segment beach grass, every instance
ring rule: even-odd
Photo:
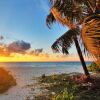
[[[77,73],[73,74],[62,74],[52,75],[48,76],[42,75],[43,76],[39,78],[39,82],[42,86],[41,91],[43,91],[43,92],[35,97],[35,100],[41,100],[41,97],[44,100],[100,100],[100,90],[99,86],[100,82],[100,76],[99,78],[100,74],[97,78],[96,75],[92,75],[91,78],[91,80],[89,81],[84,78],[84,75]]]
[[[16,81],[12,75],[7,71],[3,68],[0,68],[0,93],[4,93],[5,92],[11,87],[16,85]]]

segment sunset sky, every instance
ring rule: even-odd
[[[46,25],[46,21],[45,23],[46,17],[49,13],[49,7],[48,0],[0,0],[0,62],[17,61],[75,61],[79,60],[77,55],[75,46],[73,45],[71,49],[70,50],[70,55],[68,56],[62,55],[61,53],[59,54],[53,54],[52,49],[51,51],[51,46],[54,41],[65,32],[68,30],[66,27],[62,27],[59,23],[54,24],[51,29],[51,31]]]

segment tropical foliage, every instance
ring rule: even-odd
[[[35,100],[100,100],[100,81],[99,74],[94,75],[92,76],[92,80],[89,82],[86,81],[88,80],[83,80],[82,76],[81,75],[83,74],[78,73],[74,74],[76,73],[73,73],[69,74],[59,74],[47,76],[44,77],[44,74],[43,76],[39,78],[39,83],[41,86],[42,95],[41,93],[35,97]]]
[[[99,72],[100,74],[100,67],[94,62],[92,63],[90,63],[92,64],[88,66],[88,70],[92,72]]]
[[[62,49],[62,52],[68,54],[68,50],[70,46],[71,48],[71,45],[73,42],[74,41],[78,54],[84,70],[86,76],[89,77],[89,73],[86,67],[86,65],[83,57],[82,54],[79,44],[79,42],[77,36],[80,35],[79,32],[79,30],[81,34],[81,32],[79,26],[82,19],[83,18],[78,16],[81,16],[77,14],[85,15],[80,13],[83,12],[77,8],[79,4],[79,3],[75,1],[75,2],[68,0],[64,1],[60,0],[55,0],[53,3],[53,5],[51,9],[50,15],[47,16],[47,25],[50,25],[50,27],[52,23],[56,21],[55,20],[63,24],[64,25],[68,26],[70,30],[74,30],[75,31],[73,34],[73,31],[67,32],[69,33],[71,32],[72,33],[70,36],[70,34],[62,36],[52,45],[52,49],[56,51],[58,51],[60,50],[56,48],[60,46],[57,45],[61,44],[60,45]],[[53,20],[50,19],[52,19],[51,12],[53,16]],[[65,39],[69,38],[68,39],[68,40]],[[81,5],[80,7],[82,8]]]
[[[66,26],[67,26],[71,29],[74,29],[80,26],[81,24],[82,26],[82,36],[86,50],[88,50],[94,57],[95,59],[96,57],[97,62],[100,62],[100,53],[98,49],[98,46],[100,49],[100,33],[99,29],[100,25],[99,25],[100,23],[98,22],[96,22],[100,20],[100,15],[97,15],[100,10],[100,1],[98,0],[49,0],[52,2],[52,6],[50,14],[52,13],[53,17],[52,22],[49,17],[50,17],[51,16],[47,17],[47,22],[50,26],[55,20],[55,19],[59,22]],[[89,28],[90,30],[91,31],[88,31],[92,36],[87,35],[87,31]],[[87,21],[91,22],[92,23],[92,24],[89,25]],[[94,15],[92,14],[95,14],[95,16],[89,17],[88,16]],[[93,20],[91,19],[96,20],[93,22],[90,21]],[[96,25],[94,26],[96,27],[93,27],[93,23]],[[87,18],[87,16],[88,17],[88,21]],[[90,29],[93,28],[92,29],[94,30],[92,30]],[[88,48],[92,47],[91,48],[91,49]],[[96,18],[94,17],[97,16]],[[92,34],[91,33],[91,32],[92,31]],[[92,48],[92,52],[91,50]]]
[[[82,37],[84,41],[85,46],[93,56],[95,58],[96,58],[97,61],[95,62],[99,65],[97,66],[100,66],[100,15],[94,15],[87,17],[84,21],[82,31]]]
[[[85,17],[87,16],[89,11],[93,12],[92,11],[93,7],[94,9],[93,5],[93,2],[90,2],[93,1],[94,0],[89,1],[88,3],[87,0],[83,1],[84,0],[63,0],[65,1],[61,0],[51,0],[54,1],[53,5],[51,9],[51,11],[54,16],[58,21],[64,25],[71,26],[73,24],[78,25],[83,23],[81,22],[83,22]],[[90,5],[92,6],[89,6]]]
[[[79,29],[72,29],[70,30],[69,30],[61,36],[61,37],[56,40],[52,46],[52,50],[53,48],[54,52],[58,52],[61,51],[66,54],[69,54],[68,49],[69,51],[69,49],[72,45],[74,43],[74,39],[77,35],[81,34],[80,33]],[[63,50],[60,50],[61,49]]]
[[[67,88],[69,89],[65,88],[63,93],[56,96],[51,99],[54,100],[76,100],[76,98],[73,93],[74,91],[75,90],[72,91],[68,91],[73,89],[71,89]]]

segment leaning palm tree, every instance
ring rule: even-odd
[[[77,27],[77,29],[71,29],[69,30],[65,33],[59,38],[54,42],[51,48],[52,48],[54,52],[60,52],[60,51],[65,54],[67,55],[70,53],[68,52],[70,47],[71,47],[73,43],[75,43],[76,49],[77,51],[81,62],[86,76],[88,77],[86,78],[90,78],[90,76],[88,70],[87,70],[85,62],[81,51],[77,37],[78,36],[80,35],[80,31]]]
[[[48,26],[52,24],[53,20],[55,21],[55,19],[62,24],[70,28],[71,29],[75,29],[81,25],[83,24],[83,27],[87,25],[84,25],[85,21],[83,20],[85,19],[89,16],[94,14],[96,11],[96,13],[100,12],[100,0],[49,0],[52,1],[52,5],[53,5],[50,12],[52,14],[49,16],[47,17],[47,21],[48,23],[47,24]],[[97,26],[98,24],[97,32],[98,31],[97,33],[96,30],[94,29],[96,31],[92,31],[94,32],[98,34],[99,35],[95,35],[98,37],[93,36],[90,40],[90,36],[87,42],[85,40],[87,39],[83,39],[87,37],[88,39],[88,36],[87,35],[83,35],[87,33],[88,27],[87,30],[84,32],[82,28],[82,36],[84,43],[84,45],[89,52],[92,53],[96,59],[99,59],[98,62],[100,62],[100,56],[100,52],[97,52],[97,47],[100,47],[100,38],[97,36],[100,36],[100,31],[98,29],[100,29],[100,24],[95,23]],[[94,46],[95,48],[94,53],[92,52],[91,51],[87,45],[89,40],[93,41],[95,41],[91,43],[90,41],[90,44],[93,44],[93,45],[89,45],[92,47]],[[75,38],[74,40],[77,44],[78,42],[78,40],[77,39],[79,38]],[[80,59],[82,63],[83,63],[82,59]],[[75,45],[78,46],[79,48],[79,45]],[[95,39],[92,38],[95,37]],[[79,49],[78,52],[80,52]],[[98,20],[97,18],[96,20]],[[50,22],[51,20],[51,24]],[[94,44],[96,44],[95,46]],[[96,55],[95,53],[96,51]],[[51,19],[50,17],[51,16]],[[81,35],[81,32],[80,33]],[[80,53],[79,54],[80,56]],[[84,69],[84,66],[83,67]]]
[[[100,46],[100,35],[99,26],[100,14],[98,15],[96,14],[100,13],[100,0],[50,0],[53,1],[53,5],[51,9],[51,13],[54,15],[55,19],[64,25],[68,26],[71,29],[76,28],[78,26],[83,24],[82,31],[82,36],[84,43],[84,44],[86,48],[94,57],[95,59],[96,57],[97,63],[99,66],[100,64],[100,53],[98,49]],[[88,31],[89,34],[90,32],[90,35],[92,35],[92,37],[91,37],[88,35],[87,36],[87,30]],[[92,30],[92,31],[92,33],[95,33],[93,34],[91,34],[91,32],[91,30],[90,31],[89,31],[88,30],[91,29],[91,28],[95,30]],[[95,25],[95,28],[93,28],[91,26]],[[87,24],[88,22],[89,20],[89,23],[93,23],[91,24]],[[95,20],[94,22],[90,20]],[[93,48],[90,47],[94,47],[95,48]],[[86,17],[89,16],[88,18]],[[87,43],[86,41],[87,38]],[[88,48],[92,48],[91,49],[90,49]]]
[[[77,6],[76,8],[77,3],[76,1],[76,4],[74,4],[75,2],[74,3],[67,0],[66,1],[65,3],[61,2],[61,0],[56,0],[54,3],[53,8],[52,6],[50,14],[47,17],[47,25],[50,26],[55,20],[63,24],[64,25],[68,26],[70,28],[70,32],[69,30],[66,34],[68,33],[67,37],[66,35],[63,35],[60,39],[61,46],[62,48],[62,52],[68,54],[68,46],[69,48],[72,40],[73,40],[75,44],[78,54],[84,70],[85,74],[89,79],[90,76],[88,70],[87,70],[85,62],[83,57],[82,54],[79,44],[77,36],[81,34],[78,33],[81,33],[79,27],[79,26],[82,21],[82,17],[86,16],[83,14],[81,14],[82,10],[82,7],[81,6]],[[57,43],[60,44],[56,41],[53,45],[52,47],[53,49],[58,51],[59,49],[56,48],[57,46],[58,48]],[[68,36],[71,40],[71,42],[68,38]],[[66,3],[68,4],[70,5],[66,5]],[[65,11],[66,8],[66,13]],[[62,39],[62,43],[61,41]],[[69,40],[69,42],[67,41]],[[72,8],[73,7],[75,8]]]

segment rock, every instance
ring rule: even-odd
[[[45,78],[45,74],[42,74],[42,78]]]
[[[57,94],[55,92],[51,92],[52,96],[53,95]]]

